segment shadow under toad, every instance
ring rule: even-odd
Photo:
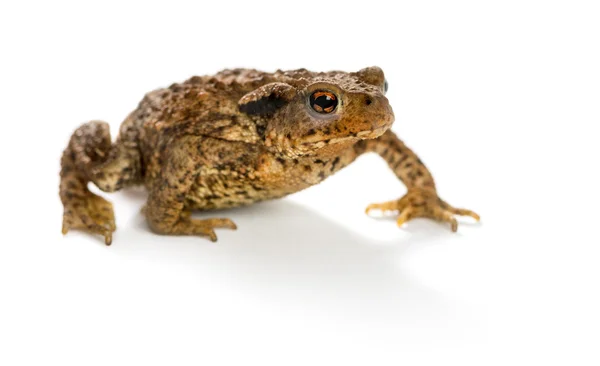
[[[203,238],[163,236],[151,233],[143,216],[138,214],[129,222],[119,228],[115,234],[115,243],[109,250],[128,259],[155,261],[170,265],[183,266],[201,276],[211,275],[211,280],[237,289],[265,301],[287,304],[293,303],[317,307],[345,304],[341,312],[359,312],[366,307],[372,313],[374,308],[380,317],[386,313],[415,318],[419,314],[432,320],[438,316],[445,319],[452,307],[441,295],[419,283],[402,269],[403,256],[416,245],[438,245],[445,235],[452,235],[447,228],[428,222],[416,220],[405,230],[398,230],[399,236],[385,240],[376,240],[355,232],[293,201],[283,199],[230,210],[194,214],[195,218],[226,217],[233,219],[239,227],[236,231],[218,230],[219,241],[215,244]],[[139,199],[141,205],[146,197],[134,192],[126,194],[128,199]],[[382,220],[381,225],[393,225],[392,221]]]

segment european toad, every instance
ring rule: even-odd
[[[190,217],[191,211],[233,207],[285,196],[319,183],[366,152],[375,152],[385,159],[395,174],[408,188],[407,194],[400,199],[367,206],[367,213],[374,209],[398,211],[398,226],[415,217],[426,217],[450,223],[453,231],[458,230],[455,215],[467,215],[479,220],[478,215],[469,210],[454,208],[438,197],[432,176],[420,160],[390,129],[395,118],[385,94],[388,85],[379,67],[369,67],[356,72],[311,72],[304,69],[271,73],[245,69],[225,70],[213,76],[192,77],[187,81],[148,93],[122,124],[116,141],[112,143],[108,124],[100,121],[87,122],[74,132],[61,160],[60,196],[64,206],[63,233],[71,229],[80,229],[104,236],[106,244],[111,243],[115,225],[112,204],[89,190],[87,184],[92,181],[101,191],[113,192],[132,185],[144,185],[150,193],[144,211],[150,228],[160,234],[204,236],[216,241],[215,228],[237,228],[231,220],[224,218],[197,220]]]

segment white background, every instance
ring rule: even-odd
[[[600,362],[600,263],[597,125],[600,121],[600,11],[595,1],[460,1],[370,2],[194,2],[132,3],[41,1],[17,1],[0,5],[0,120],[1,126],[0,365],[260,364],[265,365],[531,365],[535,364],[596,365]],[[435,176],[442,198],[482,214],[481,225],[462,218],[457,235],[444,225],[419,219],[397,229],[393,219],[369,218],[362,212],[368,203],[398,198],[406,191],[378,156],[366,156],[322,184],[285,199],[215,214],[231,217],[239,226],[238,232],[220,231],[218,244],[194,237],[160,237],[149,232],[139,210],[146,196],[141,189],[109,195],[115,206],[118,227],[112,247],[105,247],[100,238],[73,232],[64,237],[60,234],[62,209],[58,196],[59,157],[75,127],[90,119],[110,121],[113,132],[148,90],[228,67],[253,67],[265,70],[300,68],[354,71],[373,64],[384,68],[390,85],[389,98],[396,114],[395,132],[422,157]]]

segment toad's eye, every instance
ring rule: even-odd
[[[389,85],[388,84],[387,80],[384,81],[383,91],[384,89],[384,94],[387,93]]]
[[[312,109],[319,113],[326,114],[332,113],[336,108],[338,104],[338,99],[335,94],[329,91],[315,91],[310,97],[310,105]]]

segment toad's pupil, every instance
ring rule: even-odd
[[[313,109],[320,113],[330,113],[334,111],[338,103],[337,99],[333,93],[324,91],[317,91],[311,95],[310,99],[310,103]]]

